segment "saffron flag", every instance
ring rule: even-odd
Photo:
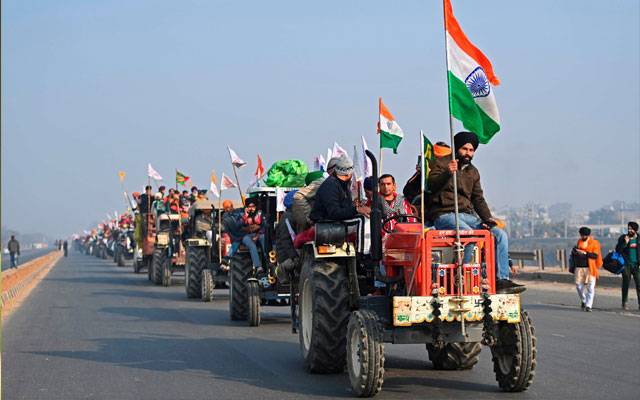
[[[394,153],[397,153],[397,149],[404,135],[402,130],[391,113],[389,111],[380,97],[379,99],[379,110],[378,133],[380,136],[380,148],[388,148],[393,149]]]
[[[118,174],[120,182],[121,183],[123,183],[125,179],[125,177],[126,175],[124,171],[119,171]]]
[[[155,180],[161,180],[163,179],[161,175],[152,167],[150,163],[148,165],[148,177],[149,177]]]
[[[499,81],[488,58],[470,42],[454,17],[450,0],[445,0],[444,7],[446,36],[449,102],[452,116],[461,121],[465,128],[477,134],[480,143],[486,144],[500,129],[500,119],[492,85],[499,85]]]
[[[177,169],[176,171],[176,185],[180,185],[185,186],[187,181],[189,181],[190,177],[185,175],[179,171]]]
[[[256,182],[263,176],[265,171],[263,165],[262,159],[261,159],[260,155],[257,155],[257,167],[254,175],[255,175]]]
[[[210,188],[211,192],[217,197],[219,198],[220,196],[220,194],[217,187],[217,178],[215,173],[216,172],[212,170],[211,176],[210,181],[211,179]]]
[[[230,155],[231,161],[234,167],[239,168],[243,167],[247,163],[241,159],[229,146],[228,149]]]
[[[223,173],[222,172],[221,183],[221,188],[220,186],[221,191],[233,188],[236,188],[237,186],[230,178]]]

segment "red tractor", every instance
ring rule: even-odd
[[[308,371],[318,373],[339,373],[346,367],[354,393],[361,397],[372,397],[381,390],[384,378],[384,343],[405,344],[425,344],[428,355],[435,369],[450,370],[470,369],[477,363],[482,344],[490,348],[497,382],[502,391],[517,392],[526,390],[534,379],[536,364],[536,341],[532,321],[522,308],[519,294],[496,294],[494,243],[490,232],[484,230],[460,231],[461,245],[476,245],[471,263],[459,266],[456,261],[456,232],[425,229],[415,216],[397,215],[390,218],[398,220],[393,231],[388,231],[382,241],[382,226],[387,226],[376,203],[380,201],[375,195],[370,222],[371,242],[368,252],[364,245],[364,219],[319,222],[315,226],[315,240],[305,246],[300,276],[294,288],[296,309],[293,328],[298,331],[302,355]],[[377,166],[373,153],[366,151],[373,164],[373,180],[377,182]],[[384,294],[374,287],[374,281],[385,282]]]

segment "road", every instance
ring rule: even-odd
[[[30,249],[21,251],[18,262],[19,262],[18,267],[23,264],[31,260],[39,257],[53,250],[53,248],[45,248],[43,249]],[[10,268],[10,255],[2,253],[1,259],[2,263],[2,270],[6,270]]]
[[[262,326],[253,328],[228,320],[227,291],[218,289],[214,303],[187,300],[181,283],[168,288],[150,285],[145,274],[134,275],[130,268],[116,268],[113,263],[73,252],[58,264],[4,324],[3,340],[2,390],[5,399],[282,399],[351,397],[347,375],[309,375],[302,368],[296,336],[291,334],[286,308],[265,308]],[[500,393],[495,382],[488,348],[483,350],[479,364],[471,371],[443,372],[432,370],[423,345],[386,345],[386,381],[377,399],[435,398],[488,399],[616,398],[623,399],[637,398],[640,360],[640,315],[637,311],[621,313],[617,296],[597,296],[594,313],[583,313],[576,306],[575,292],[531,286],[524,296],[524,302],[534,321],[538,340],[538,365],[536,381],[528,391],[518,394]]]

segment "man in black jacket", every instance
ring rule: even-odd
[[[628,223],[628,233],[619,237],[616,247],[616,251],[622,255],[625,261],[623,273],[622,288],[622,308],[625,310],[629,309],[627,304],[629,285],[632,276],[635,283],[639,307],[640,309],[640,240],[638,236],[638,232],[639,226],[637,222],[632,221]]]
[[[338,159],[333,172],[322,184],[318,189],[316,194],[314,206],[310,215],[310,219],[314,222],[326,220],[345,220],[353,218],[360,214],[368,216],[370,212],[370,208],[366,206],[355,206],[352,200],[350,187],[350,183],[353,173],[353,163],[347,155],[341,155]]]

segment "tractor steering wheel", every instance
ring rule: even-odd
[[[393,220],[397,220],[397,222],[409,222],[409,218],[414,218],[418,223],[422,223],[420,217],[415,215],[401,214],[395,214],[383,220],[382,225],[382,230],[386,233],[392,233],[391,229],[386,228],[388,222],[392,221]]]

